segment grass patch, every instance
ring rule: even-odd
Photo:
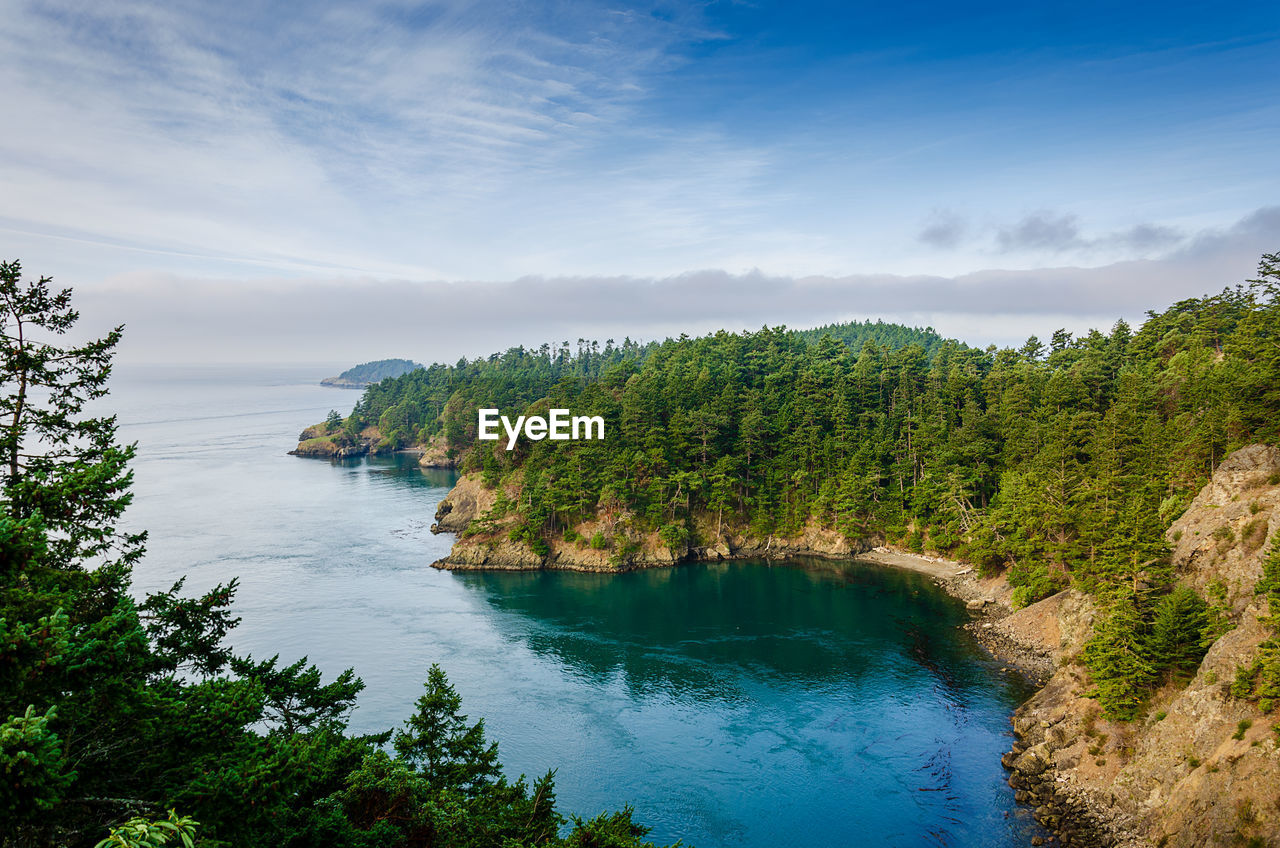
[[[1261,548],[1266,539],[1267,531],[1267,519],[1259,517],[1255,518],[1243,526],[1241,533],[1241,537],[1245,550],[1251,553]]]

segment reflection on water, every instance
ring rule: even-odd
[[[428,533],[435,508],[455,478],[450,471],[423,471],[409,455],[329,461],[286,456],[300,429],[335,407],[348,410],[358,395],[314,385],[332,366],[317,369],[215,369],[122,372],[111,396],[127,439],[138,439],[136,499],[128,521],[151,532],[148,556],[135,572],[139,591],[166,586],[184,572],[193,591],[238,575],[241,625],[232,635],[237,651],[291,660],[306,655],[331,674],[352,665],[367,684],[352,722],[358,732],[386,729],[408,717],[432,661],[443,665],[472,716],[482,716],[512,774],[557,770],[557,794],[564,809],[587,816],[629,802],[661,841],[682,837],[700,848],[875,845],[1024,846],[1035,831],[1013,801],[997,759],[1008,744],[1008,713],[1027,693],[984,659],[959,625],[965,611],[921,576],[862,564],[825,562],[704,564],[615,575],[560,573],[448,573],[428,567],[447,552],[452,539]]]

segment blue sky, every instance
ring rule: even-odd
[[[720,271],[737,281],[769,280],[843,280],[842,300],[827,312],[788,319],[819,322],[867,310],[1003,340],[1014,331],[996,320],[1006,302],[975,282],[990,272],[1020,273],[1027,287],[1080,285],[1069,312],[1047,292],[1041,320],[1067,323],[1111,319],[1133,306],[1090,283],[1124,268],[1151,308],[1244,279],[1262,251],[1280,248],[1280,5],[1272,3],[1071,3],[486,3],[21,2],[0,0],[0,101],[9,117],[0,144],[0,245],[29,268],[114,300],[171,298],[170,321],[200,292],[293,291],[311,284],[356,296],[371,286],[470,284],[482,303],[499,283],[519,292],[557,281],[588,289],[625,277],[633,288]],[[968,311],[919,300],[915,279],[967,280]],[[692,315],[664,288],[671,309],[633,336],[680,322],[716,324],[716,310]],[[904,305],[891,315],[876,297],[859,298],[870,277],[898,280]],[[758,326],[786,304],[762,302],[760,315],[732,317]],[[1169,269],[1195,268],[1201,276],[1169,288]],[[588,332],[616,317],[604,313],[575,324]]]

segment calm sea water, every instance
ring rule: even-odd
[[[352,721],[356,731],[385,730],[408,717],[431,662],[441,663],[473,717],[483,716],[511,774],[556,771],[561,807],[584,816],[631,803],[656,840],[682,838],[697,846],[1024,846],[1038,831],[1014,802],[997,759],[1010,743],[1008,715],[1029,691],[987,659],[961,629],[965,610],[918,575],[855,563],[705,564],[611,576],[563,573],[448,573],[428,567],[452,542],[428,531],[436,506],[454,480],[450,473],[421,471],[411,456],[335,462],[287,456],[299,431],[334,407],[347,413],[359,393],[319,387],[326,368],[119,368],[110,397],[126,439],[140,443],[130,525],[150,531],[149,554],[135,573],[139,591],[166,587],[184,573],[193,591],[239,576],[237,650],[259,656],[308,657],[332,674],[352,665],[367,685]]]

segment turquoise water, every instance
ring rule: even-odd
[[[231,641],[240,652],[291,659],[305,655],[332,673],[352,665],[367,684],[351,723],[359,731],[386,729],[408,716],[430,663],[441,663],[473,716],[483,716],[510,772],[534,775],[555,767],[561,808],[586,816],[630,802],[656,838],[708,846],[1025,845],[1038,830],[1014,802],[998,760],[1010,743],[1008,714],[1030,692],[986,658],[959,625],[967,613],[921,576],[864,564],[828,562],[701,564],[613,576],[565,573],[448,573],[428,567],[452,542],[428,531],[437,504],[454,480],[449,472],[422,472],[410,456],[336,462],[286,456],[299,430],[335,407],[346,413],[359,394],[316,386],[326,368],[121,369],[111,399],[126,438],[140,442],[131,525],[150,530],[149,555],[135,573],[139,590],[166,587],[183,573],[194,591],[238,575],[240,624]]]

